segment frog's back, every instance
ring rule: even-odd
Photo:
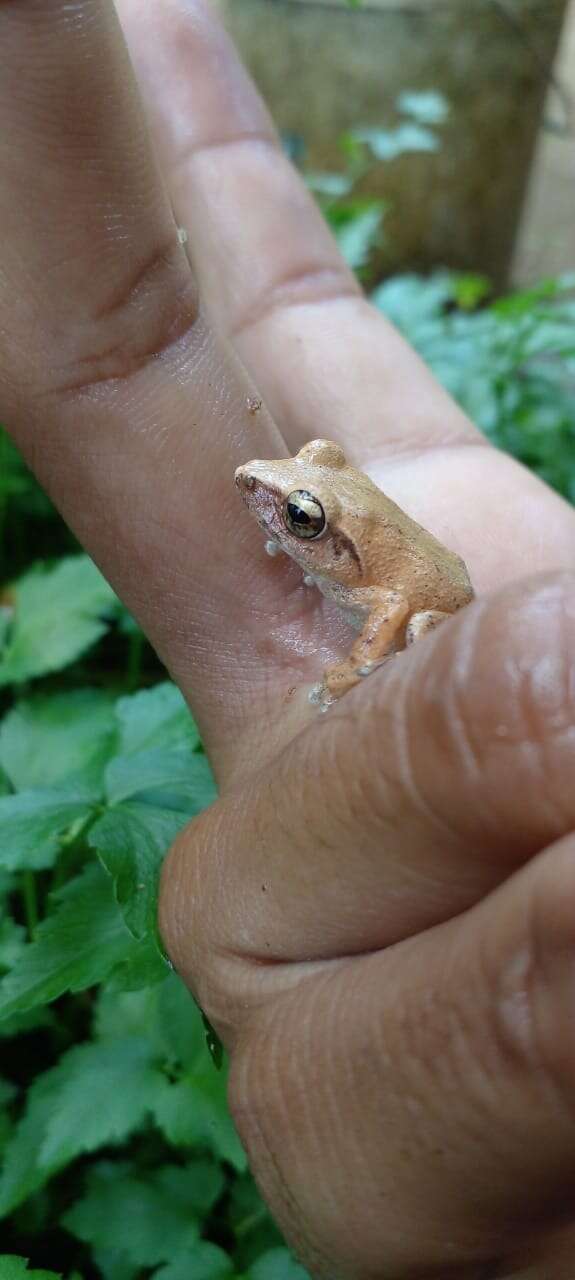
[[[386,495],[381,494],[382,500],[374,514],[374,523],[365,545],[365,571],[371,585],[396,590],[408,597],[411,613],[432,609],[453,613],[473,600],[473,591],[466,565],[461,557],[445,546],[397,506]]]

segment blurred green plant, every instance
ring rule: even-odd
[[[378,165],[397,160],[401,155],[438,151],[443,143],[438,131],[448,118],[449,106],[443,95],[436,91],[402,92],[394,104],[395,123],[387,127],[359,127],[344,133],[338,142],[343,162],[341,172],[315,172],[305,169],[305,147],[298,151],[293,138],[289,148],[293,157],[303,167],[307,184],[313,192],[336,237],[341,251],[348,264],[362,280],[369,280],[369,263],[374,250],[385,242],[384,221],[389,206],[386,201],[361,193],[361,185]]]
[[[207,1046],[217,1051],[210,1028],[165,957],[157,932],[156,907],[159,866],[175,833],[214,797],[213,782],[194,721],[135,623],[69,533],[4,434],[0,431],[0,1041],[3,1053],[0,1091],[0,1280],[148,1280],[306,1280],[306,1274],[286,1250],[249,1174],[226,1104],[227,1065],[216,1071]],[[511,453],[575,502],[575,277],[563,277],[494,301],[484,278],[441,271],[426,279],[402,275],[377,287],[372,300],[401,330],[494,445]],[[376,153],[421,144],[445,119],[441,98],[404,94],[397,129],[344,139],[346,174],[316,175],[312,183],[349,259],[361,273],[380,229],[384,210],[354,196],[355,185]],[[37,563],[38,545],[49,559]]]
[[[305,1280],[305,1274],[288,1254],[246,1170],[246,1160],[226,1107],[226,1066],[216,1071],[206,1043],[215,1051],[214,1035],[166,958],[156,930],[158,873],[168,846],[182,826],[214,798],[214,782],[195,725],[177,688],[165,679],[131,693],[130,648],[137,630],[87,555],[64,555],[49,565],[35,565],[5,587],[0,652],[0,687],[4,688],[5,712],[0,722],[0,1036],[4,1076],[0,1077],[0,1215],[3,1246],[13,1251],[0,1258],[0,1280],[53,1276],[33,1267],[48,1264],[67,1276],[128,1280],[150,1275],[162,1280]],[[96,656],[114,629],[125,635],[124,668],[103,681]],[[15,493],[28,503],[35,486],[21,466],[22,486],[12,483],[19,466],[14,455],[9,476],[13,520],[27,518],[15,503]],[[91,655],[100,678],[99,685],[84,687],[78,682]],[[70,672],[76,673],[76,687],[65,687]]]
[[[375,304],[393,321],[467,413],[496,446],[512,454],[571,501],[575,503],[575,275],[567,275],[489,302],[490,283],[481,277],[441,271],[426,279],[415,276],[400,276],[379,286],[372,296]]]

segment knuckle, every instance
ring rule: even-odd
[[[572,1143],[575,1126],[575,1033],[573,1029],[572,956],[575,952],[575,928],[572,905],[575,888],[575,837],[568,837],[530,869],[531,882],[524,905],[521,942],[513,951],[504,971],[495,979],[496,993],[497,1029],[507,1062],[518,1068],[522,1081],[522,1089],[529,1088],[541,1114],[546,1114],[563,1125],[566,1140]]]
[[[202,875],[202,868],[206,867],[207,844],[212,845],[212,809],[193,820],[176,838],[163,865],[160,885],[159,914],[160,931],[174,966],[192,990],[198,995],[206,959],[210,952],[209,923],[205,887],[206,875]]]
[[[507,832],[512,813],[518,841],[526,837],[552,839],[566,830],[575,816],[575,794],[569,780],[575,763],[575,665],[572,658],[575,645],[575,608],[573,604],[573,574],[556,574],[537,584],[521,584],[502,597],[488,598],[474,603],[450,626],[439,632],[415,659],[416,667],[406,699],[409,737],[413,740],[412,771],[423,796],[432,797],[436,808],[454,816],[459,826],[474,822],[493,834],[504,822]],[[523,796],[522,813],[518,815],[517,797]]]
[[[59,346],[45,391],[50,399],[67,400],[78,399],[116,387],[156,362],[166,358],[193,330],[199,315],[197,292],[192,275],[186,264],[181,246],[174,235],[169,241],[158,242],[128,273],[122,272],[114,286],[106,284],[97,300],[71,331],[59,338]]]

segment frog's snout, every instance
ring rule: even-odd
[[[256,482],[255,478],[251,472],[244,466],[237,468],[235,475],[235,483],[240,492],[252,490],[254,489]]]

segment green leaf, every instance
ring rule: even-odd
[[[170,844],[187,820],[187,815],[135,803],[106,811],[91,829],[88,839],[90,846],[97,850],[102,863],[113,879],[116,898],[128,927],[134,938],[139,939],[155,933],[156,925],[159,869]]]
[[[197,1005],[181,978],[174,973],[157,993],[156,1006],[156,1030],[157,1042],[160,1050],[170,1062],[177,1064],[187,1072],[204,1067],[208,1061],[202,1017]]]
[[[358,271],[366,264],[373,249],[380,242],[385,205],[381,200],[359,200],[347,201],[345,206],[333,206],[329,212],[329,221],[337,240],[340,251],[351,268]]]
[[[198,1241],[194,1248],[181,1255],[154,1273],[153,1280],[225,1280],[233,1274],[233,1265],[230,1258],[223,1250],[212,1244],[202,1241]]]
[[[429,125],[441,125],[447,120],[450,110],[449,103],[443,94],[434,90],[427,91],[403,91],[396,100],[396,107],[399,112],[409,116],[420,124]]]
[[[249,1280],[310,1280],[308,1273],[297,1263],[285,1248],[278,1248],[268,1252],[250,1267]]]
[[[205,756],[192,752],[187,744],[183,745],[157,747],[132,754],[118,756],[111,760],[106,771],[106,792],[109,805],[114,807],[130,799],[145,795],[150,802],[162,803],[162,792],[170,798],[169,809],[172,804],[192,813],[198,813],[215,799],[215,789],[210,768]]]
[[[8,870],[23,869],[43,869],[53,865],[65,841],[73,836],[75,830],[80,828],[94,810],[99,798],[98,789],[80,783],[59,786],[44,790],[24,791],[14,795],[0,796],[0,828],[2,840],[0,854],[1,865]]]
[[[103,635],[118,603],[113,592],[88,556],[75,556],[61,559],[52,569],[39,564],[13,585],[14,609],[0,655],[0,685],[20,682],[59,670],[74,661]]]
[[[436,135],[429,129],[417,123],[403,123],[392,129],[372,128],[360,128],[352,131],[357,140],[368,146],[375,158],[381,161],[388,162],[408,153],[419,152],[435,152],[439,150],[440,143]]]
[[[101,1177],[96,1167],[89,1179],[86,1195],[65,1214],[62,1220],[68,1231],[93,1248],[118,1251],[137,1267],[157,1266],[190,1249],[199,1238],[199,1225],[194,1213],[192,1202],[179,1197],[175,1199],[170,1188],[166,1188],[161,1181],[161,1171],[148,1179],[127,1175]]]
[[[0,1019],[51,1001],[67,991],[80,991],[101,981],[130,954],[133,943],[114,899],[111,882],[98,864],[89,866],[54,897],[57,909],[38,927],[36,939],[25,948],[15,966],[0,984]]]
[[[160,868],[170,845],[188,820],[212,802],[216,792],[206,757],[185,747],[177,746],[166,750],[155,748],[112,760],[106,772],[106,784],[109,808],[90,830],[89,844],[97,850],[103,864],[113,877],[117,898],[129,929],[137,939],[156,931],[158,882]]]
[[[164,1077],[153,1063],[153,1048],[144,1038],[126,1038],[109,1042],[89,1043],[75,1047],[62,1057],[56,1066],[38,1077],[29,1091],[27,1109],[5,1150],[2,1174],[0,1178],[0,1215],[5,1215],[41,1186],[56,1172],[84,1152],[93,1151],[102,1146],[123,1141],[144,1123],[153,1106],[154,1096],[163,1087]]]
[[[0,922],[0,970],[4,971],[12,968],[19,959],[26,945],[26,928],[16,923],[10,916],[5,916]]]
[[[50,1088],[54,1109],[45,1129],[39,1152],[39,1165],[52,1167],[67,1164],[80,1153],[92,1151],[105,1145],[122,1141],[142,1124],[153,1107],[156,1094],[163,1084],[163,1076],[152,1063],[152,1047],[144,1038],[128,1038],[111,1042],[87,1043],[71,1049],[44,1078],[45,1086]]]
[[[107,989],[113,992],[133,992],[152,987],[167,980],[171,972],[171,966],[159,950],[156,941],[150,937],[135,941],[126,958],[115,967],[106,983]]]
[[[173,1204],[179,1204],[186,1213],[192,1212],[204,1220],[221,1196],[226,1184],[225,1176],[219,1164],[210,1159],[197,1159],[187,1163],[185,1167],[169,1165],[159,1169],[154,1175],[155,1184],[167,1192]]]
[[[271,1250],[280,1247],[283,1243],[280,1233],[267,1208],[251,1175],[247,1173],[235,1179],[232,1185],[227,1212],[227,1217],[236,1242],[235,1253],[236,1265],[241,1268],[247,1268],[260,1257]]]
[[[28,1261],[21,1257],[14,1255],[0,1255],[0,1280],[61,1280],[61,1276],[51,1271],[41,1270],[28,1270]]]
[[[119,699],[116,705],[116,712],[120,728],[120,754],[127,755],[157,747],[164,749],[179,745],[188,746],[191,751],[199,746],[199,734],[182,695],[175,685],[170,682],[163,682],[150,689]]]
[[[113,704],[108,695],[98,690],[86,689],[35,697],[19,703],[5,718],[0,727],[0,764],[16,790],[44,788],[87,774],[91,777],[99,774],[112,751],[117,730]]]
[[[247,1166],[247,1159],[238,1137],[227,1105],[226,1086],[226,1074],[215,1070],[204,1048],[202,1062],[187,1078],[173,1083],[166,1082],[164,1089],[156,1094],[154,1101],[154,1113],[156,1121],[168,1141],[176,1147],[204,1148],[211,1151],[220,1159],[226,1161],[241,1173]]]

